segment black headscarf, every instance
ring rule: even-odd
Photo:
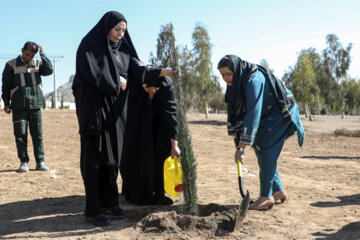
[[[235,55],[225,55],[230,58],[233,64],[234,73],[233,77],[232,86],[227,86],[225,97],[225,102],[228,103],[228,121],[232,126],[236,126],[239,122],[243,121],[246,113],[246,101],[245,86],[248,81],[256,72],[258,70],[262,72],[267,81],[269,81],[274,94],[277,100],[278,105],[284,118],[291,119],[291,116],[289,110],[291,104],[295,102],[294,98],[287,89],[282,81],[276,77],[270,72],[260,65],[256,65],[243,60]]]
[[[100,92],[105,95],[111,95],[113,96],[118,94],[120,88],[118,78],[118,69],[116,68],[114,58],[112,52],[114,45],[115,48],[125,44],[132,56],[138,59],[138,56],[131,40],[131,39],[127,29],[120,43],[114,43],[111,47],[111,43],[109,39],[109,31],[121,21],[126,21],[125,17],[120,13],[115,11],[111,11],[104,14],[104,15],[100,20],[82,40],[78,48],[76,66],[77,74],[81,74],[83,79],[85,79],[97,87]],[[81,84],[81,81],[78,81],[76,75],[73,84],[73,90],[76,90],[77,86]]]
[[[244,61],[240,58],[234,55],[225,55],[230,58],[233,64],[234,73],[233,74],[232,86],[227,86],[225,97],[225,101],[228,105],[228,120],[234,127],[238,121],[243,121],[246,111],[245,85],[251,77],[257,71],[257,66],[248,62]]]
[[[128,54],[133,57],[138,58],[136,51],[133,45],[128,31],[126,30],[120,44],[112,46],[109,37],[109,31],[121,21],[126,21],[125,17],[118,12],[114,11],[106,12],[100,20],[88,33],[82,40],[77,50],[76,63],[76,72],[72,87],[75,98],[77,114],[79,122],[80,134],[96,134],[110,128],[118,119],[125,106],[126,94],[120,91],[119,71],[115,64],[113,50],[117,48],[126,48]]]

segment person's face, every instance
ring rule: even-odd
[[[109,37],[110,41],[115,42],[119,42],[124,36],[126,29],[127,25],[125,21],[121,21],[111,29],[109,33]]]
[[[26,50],[22,49],[22,58],[26,64],[27,64],[33,59],[35,54],[36,54],[34,51],[27,49]]]
[[[226,82],[228,86],[232,86],[233,76],[233,72],[227,67],[223,67],[219,69],[220,72],[224,81]]]

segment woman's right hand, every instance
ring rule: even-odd
[[[236,150],[235,155],[235,161],[236,165],[239,160],[242,164],[244,164],[245,156],[244,151]]]
[[[180,77],[182,77],[182,75],[180,70],[179,68],[178,72],[175,73],[171,68],[162,68],[160,73],[159,76],[159,77],[168,76],[170,77],[174,75],[175,74],[176,74]]]

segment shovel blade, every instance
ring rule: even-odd
[[[235,231],[241,226],[241,222],[243,221],[246,216],[247,215],[250,203],[250,195],[248,189],[247,192],[245,196],[240,205],[239,209],[239,213],[237,217],[236,218],[235,226],[234,227],[234,231]]]

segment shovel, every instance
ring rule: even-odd
[[[234,230],[237,230],[243,220],[246,216],[249,208],[250,200],[250,195],[248,189],[246,194],[247,195],[245,195],[243,187],[242,167],[240,161],[237,162],[238,168],[238,180],[240,193],[243,199],[240,205],[239,209],[239,213],[237,217],[236,218],[235,227],[234,225]]]

